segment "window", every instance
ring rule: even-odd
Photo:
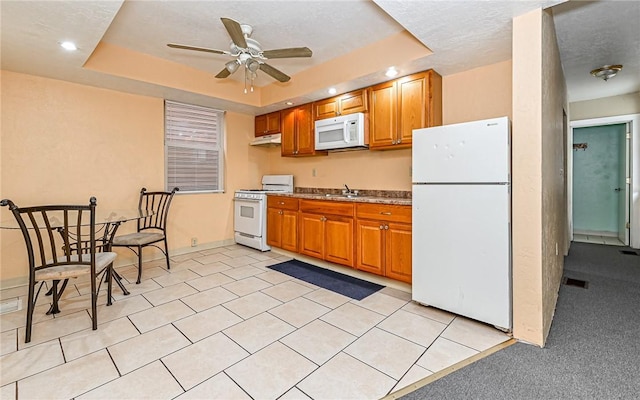
[[[174,102],[165,100],[165,148],[166,186],[168,191],[174,187],[179,187],[180,193],[189,192],[222,192],[224,179],[223,172],[223,150],[224,112],[210,108]]]

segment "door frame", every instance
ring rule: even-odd
[[[570,239],[573,240],[573,211],[572,207],[573,191],[573,129],[578,128],[618,124],[627,124],[629,130],[630,138],[628,142],[627,157],[627,161],[629,164],[629,182],[627,185],[627,194],[629,197],[629,216],[630,230],[629,228],[630,241],[629,246],[633,248],[640,248],[640,213],[640,114],[630,114],[625,115],[588,119],[571,121],[569,136],[567,140],[568,178],[567,215],[570,234]]]

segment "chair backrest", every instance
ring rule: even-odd
[[[138,231],[142,231],[148,229],[157,229],[166,232],[166,228],[167,218],[172,199],[174,195],[180,189],[175,186],[171,192],[160,191],[152,192],[147,192],[146,188],[141,189],[138,209],[143,210],[153,211],[153,215],[144,218],[138,219]]]
[[[95,265],[95,210],[97,202],[95,197],[91,197],[89,205],[54,205],[36,206],[19,208],[11,200],[5,199],[0,202],[0,206],[8,206],[14,215],[23,235],[28,255],[31,282],[34,282],[35,272],[39,270],[64,265]],[[79,258],[77,254],[79,249],[84,249],[83,253],[90,255]]]

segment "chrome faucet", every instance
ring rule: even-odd
[[[343,195],[347,195],[349,197],[354,196],[358,196],[358,190],[351,190],[345,183],[344,186],[346,189],[346,193],[343,189]]]

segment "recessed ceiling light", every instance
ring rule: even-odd
[[[77,45],[76,47],[75,43],[69,41],[65,41],[60,43],[60,46],[66,50],[70,51],[74,51],[77,50]]]
[[[329,94],[333,95],[337,93],[337,90],[336,89],[332,87],[333,88],[329,88],[328,91]]]
[[[289,106],[294,104],[294,103],[290,101],[286,101],[284,104]]]
[[[389,77],[394,77],[398,75],[398,72],[395,67],[389,67],[385,73],[386,76]]]

